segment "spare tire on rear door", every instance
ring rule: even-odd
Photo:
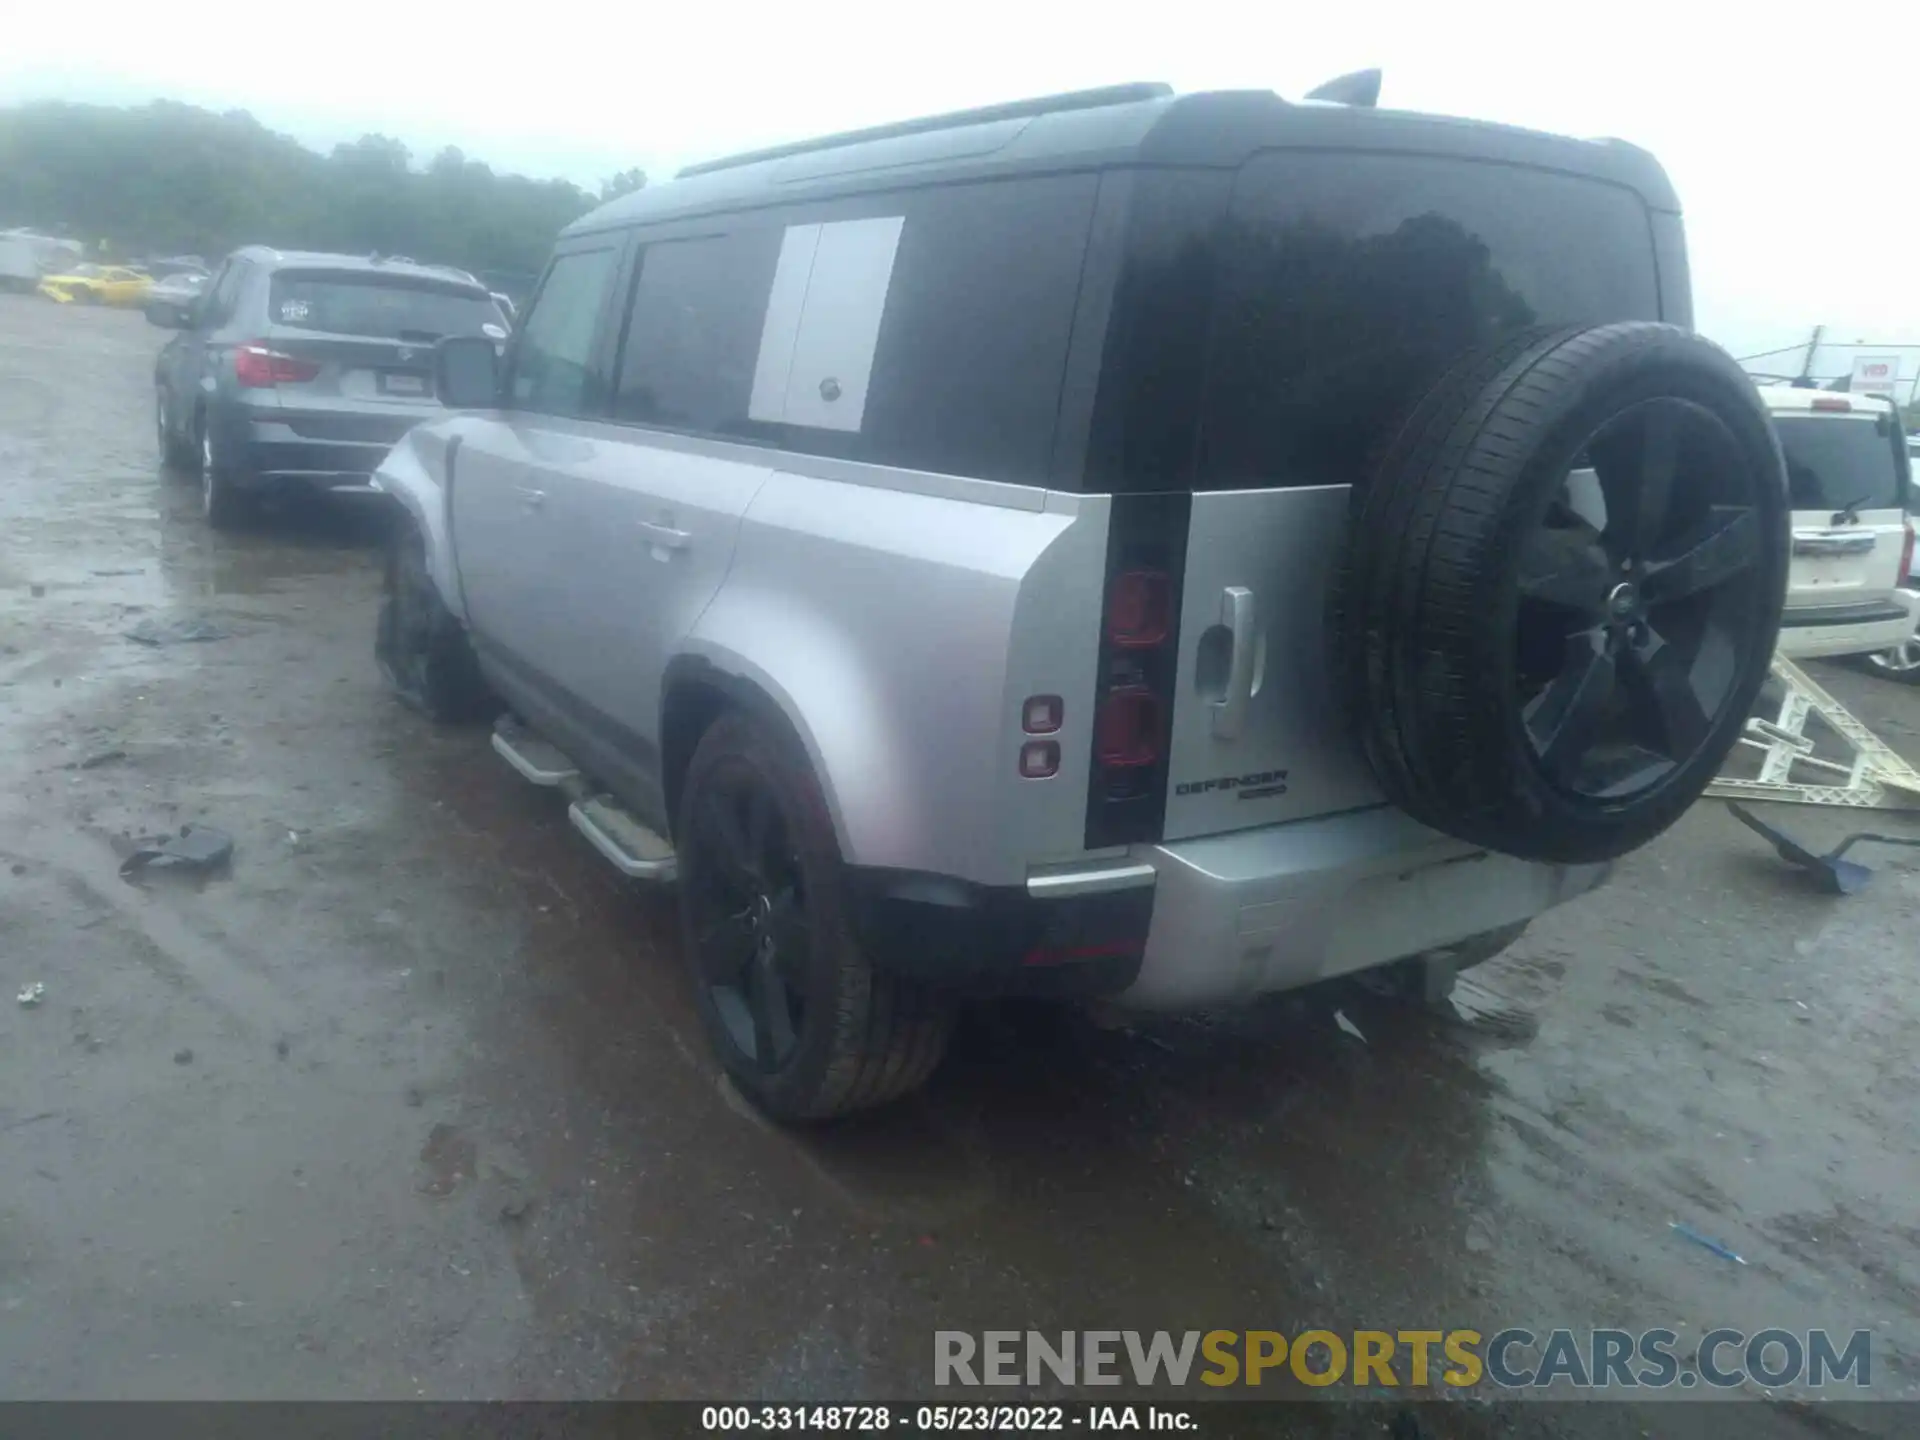
[[[1460,362],[1414,409],[1356,492],[1331,636],[1348,708],[1386,795],[1428,826],[1520,858],[1573,863],[1609,860],[1640,846],[1673,823],[1715,774],[1736,739],[1769,667],[1783,604],[1790,541],[1784,466],[1768,417],[1748,375],[1719,347],[1669,324],[1629,323],[1521,334]]]

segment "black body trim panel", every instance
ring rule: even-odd
[[[1886,622],[1905,618],[1907,614],[1905,607],[1889,602],[1867,602],[1849,605],[1789,609],[1783,613],[1782,628],[1793,629],[1832,627]]]
[[[863,950],[874,967],[942,989],[970,994],[1086,998],[1119,993],[1138,976],[1152,914],[1154,889],[1147,887],[1072,897],[1037,899],[1022,886],[987,886],[943,876],[879,867],[848,867],[845,872],[850,916]]]

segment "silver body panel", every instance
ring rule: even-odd
[[[1455,942],[1536,914],[1599,885],[1606,867],[1550,867],[1477,852],[1386,808],[1332,706],[1321,643],[1325,575],[1345,523],[1345,489],[1232,493],[1195,498],[1185,606],[1179,675],[1174,774],[1286,768],[1286,793],[1242,802],[1231,792],[1169,799],[1167,843],[1093,854],[1083,847],[1093,699],[1109,500],[891,470],[588,422],[468,414],[418,428],[388,457],[377,478],[428,536],[429,570],[443,598],[489,648],[500,647],[616,722],[621,733],[656,742],[662,730],[660,679],[676,656],[694,656],[766,694],[791,722],[817,772],[848,863],[920,871],[1057,898],[1151,885],[1156,900],[1144,967],[1119,1003],[1153,1010],[1202,1007],[1296,986]],[[1263,661],[1240,734],[1221,739],[1198,692],[1199,637],[1218,615],[1204,601],[1233,583],[1253,591]],[[1065,700],[1060,773],[1040,782],[1016,777],[1022,699],[1044,692]],[[654,522],[697,533],[698,543],[663,551],[641,527]],[[450,527],[444,466],[451,448],[455,474]],[[546,491],[544,506],[525,507],[522,489]]]
[[[1192,1010],[1297,987],[1445,946],[1519,922],[1598,887],[1609,875],[1610,866],[1549,866],[1488,854],[1430,831],[1397,810],[1383,807],[1263,829],[1140,849],[1135,857],[1156,871],[1156,898],[1144,965],[1133,985],[1115,1000],[1134,1009]]]

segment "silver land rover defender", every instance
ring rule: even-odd
[[[823,1118],[917,1087],[938,1063],[958,997],[1011,991],[1158,1009],[1217,1006],[1394,961],[1484,959],[1536,914],[1600,884],[1609,862],[1669,827],[1720,766],[1769,666],[1789,555],[1784,467],[1763,405],[1736,363],[1693,333],[1679,205],[1657,163],[1635,147],[1344,104],[1131,85],[925,119],[710,162],[602,207],[566,230],[510,344],[450,337],[437,350],[438,395],[455,413],[413,429],[375,479],[401,506],[376,650],[397,693],[437,719],[498,719],[493,745],[528,780],[562,789],[581,834],[628,876],[677,884],[687,962],[710,1041],[741,1089],[776,1117]]]

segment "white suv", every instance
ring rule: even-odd
[[[1780,653],[1792,659],[1869,654],[1903,647],[1920,619],[1920,595],[1907,588],[1915,535],[1907,513],[1910,463],[1907,442],[1893,406],[1882,398],[1784,386],[1767,386],[1762,391],[1785,457],[1793,524],[1789,587],[1779,644]]]
[[[1693,334],[1680,212],[1659,165],[1634,147],[1371,109],[1133,85],[906,123],[715,162],[609,203],[567,230],[503,357],[488,340],[440,342],[436,385],[455,415],[416,427],[375,477],[403,507],[376,650],[399,695],[437,717],[499,715],[493,744],[523,776],[564,792],[575,827],[627,875],[677,883],[692,990],[717,1057],[747,1095],[779,1117],[822,1117],[903,1094],[932,1071],[960,996],[1017,992],[1162,1008],[1219,1005],[1414,956],[1428,977],[1493,953],[1535,914],[1600,884],[1609,862],[1671,825],[1720,766],[1768,669],[1784,590],[1788,525],[1780,454],[1755,388],[1730,357]]]

